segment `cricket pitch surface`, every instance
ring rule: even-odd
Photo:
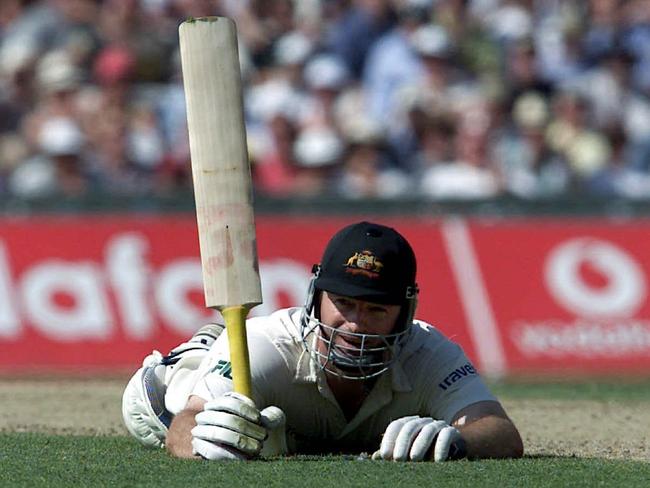
[[[527,456],[538,457],[552,456],[642,460],[650,460],[650,401],[604,400],[513,399],[503,395],[502,403],[522,434]],[[66,435],[128,435],[121,418],[121,395],[130,375],[99,379],[24,379],[0,378],[0,432],[35,432]]]

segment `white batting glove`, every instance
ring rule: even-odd
[[[420,417],[416,415],[397,419],[389,424],[383,436],[380,449],[373,454],[372,459],[379,460],[410,461],[422,461],[433,446],[433,461],[438,462],[465,457],[465,443],[459,431],[447,423],[441,420],[436,420],[430,417]]]
[[[279,426],[284,427],[285,417],[283,412],[277,407],[268,407],[261,412],[257,408],[252,400],[245,396],[234,392],[228,392],[219,398],[206,402],[203,411],[198,413],[195,417],[197,424],[191,431],[193,437],[192,444],[194,453],[206,459],[213,460],[243,460],[252,458],[259,455],[263,447],[264,440],[268,437],[269,429],[275,429]]]
[[[288,454],[285,429],[286,423],[286,417],[284,413],[280,408],[273,406],[269,406],[260,412],[262,425],[266,427],[268,431],[268,435],[263,444],[260,456],[265,458]]]

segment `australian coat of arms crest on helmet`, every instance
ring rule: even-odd
[[[361,274],[373,278],[378,278],[384,265],[370,250],[364,250],[353,255],[347,260],[344,266],[347,268],[346,272],[353,274]]]

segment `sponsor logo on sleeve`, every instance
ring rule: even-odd
[[[231,362],[226,360],[220,359],[212,369],[211,372],[215,372],[220,375],[224,377],[232,380],[232,367]]]
[[[467,363],[460,367],[455,369],[440,382],[438,386],[443,390],[446,390],[458,381],[466,377],[471,376],[476,376],[477,372],[471,363]]]

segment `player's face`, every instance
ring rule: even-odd
[[[321,300],[320,313],[320,321],[340,332],[345,332],[356,334],[389,335],[393,332],[401,309],[401,305],[384,305],[334,294],[323,291]],[[354,343],[354,337],[346,334],[337,334],[334,340],[336,344],[346,347],[360,346]],[[375,345],[382,340],[378,339],[368,345]]]
[[[401,305],[383,305],[323,291],[320,295],[317,317],[312,307],[304,308],[302,319],[302,329],[303,341],[307,350],[316,355],[322,369],[330,374],[346,380],[366,380],[384,373],[396,358],[397,348],[408,332],[408,328],[397,329],[401,311]],[[315,341],[308,340],[312,332],[316,332]]]

